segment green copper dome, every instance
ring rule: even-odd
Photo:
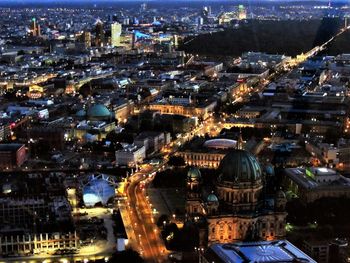
[[[220,174],[218,180],[220,182],[226,182],[236,184],[250,182],[254,182],[261,179],[262,174],[262,170],[259,163],[256,159],[253,154],[244,150],[232,150],[224,157],[220,163],[219,170]]]
[[[192,167],[188,170],[187,177],[190,179],[195,179],[199,180],[201,178],[201,174],[199,169],[194,167]]]
[[[211,193],[212,194],[209,194],[207,198],[207,202],[219,202],[218,198],[215,194]]]
[[[111,117],[111,113],[107,108],[107,107],[102,104],[94,104],[88,109],[87,114],[89,118],[98,119],[104,119],[109,118]]]
[[[80,110],[76,113],[77,118],[78,117],[85,117],[86,115],[86,111],[84,109],[82,109]]]

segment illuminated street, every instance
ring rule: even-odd
[[[153,178],[153,174],[161,168],[166,166],[166,163],[170,154],[174,154],[179,146],[179,145],[197,135],[204,135],[205,133],[209,133],[213,136],[217,135],[221,130],[220,124],[215,123],[213,118],[211,117],[197,128],[190,133],[188,133],[177,139],[171,143],[172,147],[167,147],[167,151],[164,157],[164,162],[156,166],[144,165],[141,170],[133,174],[129,179],[129,183],[127,187],[127,201],[121,201],[119,206],[121,210],[123,218],[125,221],[126,228],[129,239],[129,245],[141,253],[141,255],[150,262],[166,262],[168,253],[160,236],[160,231],[156,225],[155,222],[153,213],[147,198],[145,189]]]
[[[127,201],[129,206],[127,208],[132,227],[136,240],[131,241],[132,246],[139,251],[142,256],[149,262],[164,262],[167,255],[166,249],[160,237],[158,228],[154,223],[154,219],[145,195],[144,187],[140,187],[149,177],[145,175],[151,173],[157,169],[148,168],[148,169],[135,173],[130,179],[127,191],[128,200]]]

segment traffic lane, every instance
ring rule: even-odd
[[[136,183],[133,183],[129,185],[128,192],[130,203],[130,208],[132,212],[132,217],[133,227],[136,235],[138,239],[139,244],[141,248],[142,256],[148,261],[157,262],[155,259],[158,257],[153,251],[150,241],[148,240],[147,233],[143,227],[143,221],[140,215],[139,210],[140,209],[137,205],[137,197],[134,191],[138,188],[137,187]]]
[[[142,207],[142,200],[144,200],[142,194],[140,196],[140,192],[138,192],[139,187],[136,185],[134,193],[136,198],[137,204],[135,206],[138,211],[137,210],[138,215],[138,219],[140,226],[140,228],[139,235],[144,236],[144,241],[146,242],[144,247],[147,249],[152,256],[152,257],[156,259],[158,256],[158,255],[157,251],[154,251],[150,241],[149,238],[149,234],[146,229],[147,224],[146,224],[144,216],[142,214],[144,207]]]
[[[140,200],[142,200],[139,204],[139,208],[142,214],[142,218],[144,219],[144,223],[145,231],[147,234],[149,240],[153,247],[155,247],[157,251],[157,254],[161,256],[162,257],[166,249],[161,240],[160,241],[159,231],[157,231],[156,227],[153,222],[152,218],[153,218],[152,212],[146,201],[146,199],[141,199],[143,196],[143,190],[139,189],[138,194],[140,196]]]

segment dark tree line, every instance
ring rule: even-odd
[[[239,29],[228,29],[224,31],[211,34],[206,34],[200,35],[186,45],[182,45],[181,49],[192,53],[224,55],[240,56],[243,52],[252,51],[258,51],[276,54],[285,54],[293,56],[307,51],[331,38],[342,27],[344,23],[342,19],[325,17],[321,20],[311,20],[299,21],[295,20],[281,21],[267,21],[251,20],[246,24],[241,25]]]

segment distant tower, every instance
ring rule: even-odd
[[[97,20],[95,27],[95,33],[96,31],[95,40],[95,45],[98,47],[102,47],[104,43],[105,33],[104,35],[103,22],[101,20]]]
[[[39,38],[41,35],[41,29],[40,24],[37,24],[37,27],[36,34]]]
[[[31,27],[30,28],[32,36],[35,36],[37,28],[36,25],[37,25],[36,22],[36,18],[32,18],[31,23]]]
[[[143,12],[147,10],[147,4],[146,3],[142,3],[140,7],[140,12]]]
[[[36,37],[41,35],[40,29],[40,25],[37,24],[36,18],[32,18],[31,22],[30,33],[31,31],[31,36]]]
[[[186,212],[187,216],[191,216],[199,214],[201,214],[203,209],[202,205],[200,188],[201,180],[201,174],[199,170],[197,168],[191,167],[188,172],[187,175],[187,186],[186,207]]]
[[[210,14],[209,11],[209,7],[205,6],[206,7],[203,7],[202,11],[201,16],[206,24],[207,22],[208,24],[208,18]]]
[[[199,16],[198,18],[197,16],[197,24],[198,26],[202,26],[204,24],[204,20],[203,17]]]
[[[239,5],[238,8],[238,19],[241,20],[248,18],[247,17],[247,12],[244,6],[245,5]]]
[[[137,34],[136,30],[134,33],[133,31],[132,38],[132,49],[134,49],[136,45],[137,39],[137,37],[136,32]]]
[[[123,21],[123,25],[129,25],[130,23],[130,19],[128,18],[124,18]]]
[[[173,44],[176,49],[178,46],[178,35],[174,35],[173,38]]]
[[[84,31],[81,36],[81,42],[83,42],[85,48],[90,48],[91,46],[91,33],[87,31]]]
[[[111,45],[114,47],[120,46],[120,39],[122,31],[122,25],[116,22],[111,25]]]

